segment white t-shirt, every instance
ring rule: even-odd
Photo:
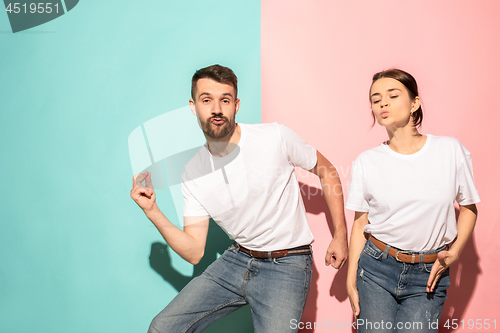
[[[229,154],[223,157],[213,157],[205,144],[186,165],[182,177],[182,189],[184,197],[184,216],[202,216],[209,215],[216,222],[240,245],[253,250],[270,251],[310,244],[314,240],[306,218],[306,214],[295,172],[295,165],[310,171],[316,164],[316,150],[285,125],[271,124],[240,125],[241,131],[241,138],[236,148]]]
[[[398,154],[385,144],[361,153],[352,164],[351,178],[346,208],[351,210],[368,213],[369,224],[363,229],[378,239],[396,248],[412,251],[427,251],[434,250],[453,241],[457,234],[454,201],[461,205],[473,204],[481,201],[474,183],[471,157],[469,152],[456,138],[427,135],[427,139],[422,149],[411,155]]]

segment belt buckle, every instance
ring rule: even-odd
[[[415,254],[413,253],[411,253],[407,251],[402,251],[398,250],[395,255],[395,259],[399,262],[403,262],[403,261],[399,259],[398,255],[401,253],[407,255],[412,255],[412,258],[411,262],[412,264],[415,263]]]

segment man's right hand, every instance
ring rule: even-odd
[[[151,211],[154,207],[156,203],[156,197],[153,186],[151,180],[151,174],[148,170],[143,173],[136,174],[133,178],[133,186],[130,192],[131,198],[146,212]],[[145,180],[145,186],[141,183]]]

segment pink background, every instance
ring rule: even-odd
[[[417,79],[424,110],[423,133],[457,137],[472,153],[476,182],[482,201],[478,204],[479,218],[471,240],[452,272],[452,282],[440,325],[448,319],[465,320],[465,329],[455,330],[471,332],[466,320],[496,320],[500,327],[498,299],[500,295],[498,281],[499,226],[500,218],[495,209],[499,204],[497,190],[500,186],[500,178],[496,171],[499,160],[500,114],[497,105],[500,88],[500,0],[423,1],[380,0],[360,1],[318,0],[262,0],[262,121],[284,123],[293,129],[325,155],[339,169],[347,195],[351,163],[358,154],[381,143],[386,137],[386,131],[377,125],[372,129],[368,93],[372,75],[380,70],[396,67],[408,71]],[[346,269],[339,271],[324,266],[323,259],[326,247],[331,238],[325,219],[326,206],[315,198],[308,200],[306,191],[306,206],[315,238],[315,269],[311,291],[303,321],[329,321],[337,325],[351,322],[352,314],[345,289]],[[312,196],[319,182],[301,172],[301,181],[312,188],[305,187]],[[346,210],[348,230],[352,226],[353,213]]]

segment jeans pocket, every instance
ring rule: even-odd
[[[284,257],[278,258],[274,258],[272,259],[273,263],[278,265],[283,266],[293,267],[301,270],[302,271],[307,271],[309,267],[310,267],[312,263],[312,259],[311,255],[299,255],[297,256]]]
[[[363,253],[375,259],[379,259],[383,254],[384,252],[379,249],[373,245],[373,244],[369,239],[365,244],[364,248],[363,249]]]
[[[423,266],[424,270],[428,273],[431,273],[432,268],[434,264],[435,263],[424,263]]]

